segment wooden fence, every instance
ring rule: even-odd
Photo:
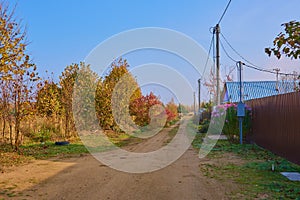
[[[252,124],[252,132],[250,135],[249,139],[259,145],[265,148],[270,150],[276,154],[286,158],[291,161],[295,163],[300,164],[300,92],[291,93],[285,94],[247,101],[246,104],[252,107],[252,113],[253,117]]]

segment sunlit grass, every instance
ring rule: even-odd
[[[280,174],[280,172],[287,171],[300,172],[300,166],[292,163],[254,144],[232,144],[227,141],[219,140],[208,156],[209,159],[214,160],[221,159],[227,152],[234,155],[242,161],[239,163],[233,163],[229,161],[219,165],[207,163],[202,164],[200,168],[203,174],[211,178],[214,178],[223,181],[231,180],[237,183],[243,190],[236,191],[228,195],[232,198],[240,199],[243,194],[243,198],[256,199],[300,199],[300,182],[290,181],[285,177]],[[193,146],[196,148],[200,148],[202,142],[203,134],[198,134],[193,142]],[[274,167],[274,171],[272,171],[272,164]]]

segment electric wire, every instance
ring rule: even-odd
[[[237,61],[238,63],[238,61],[232,58],[228,53],[224,47],[224,46],[221,40],[220,41],[221,47],[224,52],[229,59],[236,63]]]
[[[246,62],[250,64],[241,63],[245,66],[249,68],[257,70],[263,72],[269,73],[282,75],[289,76],[295,76],[295,74],[286,73],[280,72],[275,72],[271,70],[265,69],[254,64],[250,61],[244,57],[234,48],[233,47],[225,37],[221,32],[222,39],[223,38],[226,43],[232,50],[233,51]],[[228,58],[234,62],[237,62],[237,60],[233,59],[226,50],[223,44],[220,39],[220,41],[221,47]]]
[[[212,51],[213,57],[213,68],[212,72],[215,73],[215,72],[214,69],[215,71],[216,61],[216,53],[215,44],[215,40],[213,40],[213,53]],[[216,33],[213,33],[213,37],[214,35]]]
[[[242,62],[243,65],[249,68],[251,68],[259,71],[264,72],[275,74],[277,74],[277,72],[276,72],[269,70],[261,68],[256,68],[258,67],[253,66],[243,63]],[[285,73],[279,72],[278,73],[280,75],[291,76],[295,76],[296,74]]]
[[[207,68],[208,63],[211,51],[214,41],[214,35],[213,33],[211,40],[208,53],[205,65],[202,75],[200,79],[202,79],[203,75],[204,75]]]
[[[238,51],[234,48],[233,47],[222,33],[220,31],[220,33],[222,37],[226,43],[232,50],[233,51],[246,62],[250,63],[249,64],[258,68],[260,68],[260,67],[254,64],[241,55]]]
[[[231,0],[229,0],[229,1],[224,11],[223,12],[223,13],[220,18],[217,24],[221,24],[220,23],[222,20],[225,14],[226,13],[229,6],[231,2]]]

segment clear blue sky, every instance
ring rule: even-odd
[[[216,0],[212,1],[196,0],[183,1],[169,0],[162,0],[143,1],[139,0],[117,1],[113,0],[109,1],[89,0],[90,1],[74,0],[9,0],[10,5],[17,3],[16,15],[27,27],[27,33],[29,42],[28,51],[36,64],[41,74],[46,70],[54,72],[55,80],[67,65],[82,61],[92,49],[102,41],[115,34],[129,29],[145,27],[160,27],[172,29],[183,33],[194,39],[208,51],[211,35],[209,28],[215,25],[219,19],[226,5],[229,0]],[[283,72],[289,72],[300,69],[300,62],[284,59],[279,62],[274,58],[269,58],[264,52],[264,48],[270,46],[274,38],[282,29],[280,24],[292,20],[300,20],[299,7],[299,0],[289,0],[285,1],[275,0],[232,0],[231,4],[220,25],[221,31],[233,46],[237,50],[246,58],[260,66],[271,69],[279,66]],[[245,69],[244,80],[259,80],[263,79],[274,80],[275,76]],[[235,65],[226,57],[225,53],[221,51],[221,65],[223,74]],[[196,90],[196,76],[192,81]],[[227,48],[230,53],[236,59],[240,58],[235,55]],[[234,79],[237,76],[234,71]]]

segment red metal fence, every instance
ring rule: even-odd
[[[285,94],[247,101],[247,105],[251,106],[253,111],[252,130],[252,134],[250,134],[250,140],[263,147],[270,150],[278,155],[282,156],[295,163],[300,164],[300,92],[291,93]]]

